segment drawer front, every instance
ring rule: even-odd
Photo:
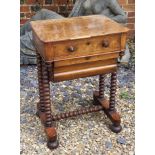
[[[54,82],[62,81],[85,77],[92,76],[100,74],[109,73],[113,71],[116,71],[117,65],[117,59],[110,59],[106,60],[102,60],[93,62],[82,63],[80,64],[76,64],[68,66],[54,67]]]
[[[84,56],[97,54],[102,53],[106,53],[115,51],[119,51],[121,47],[121,43],[120,45],[121,40],[121,36],[117,34],[114,35],[110,36],[107,36],[97,37],[86,39],[76,40],[72,41],[68,41],[54,44],[53,47],[54,54],[54,58],[55,60],[59,60],[68,58],[72,58]]]
[[[93,62],[101,60],[105,60],[117,58],[119,57],[119,53],[121,52],[108,52],[110,53],[102,54],[96,54],[92,56],[86,56],[77,58],[67,59],[62,60],[54,61],[54,66],[57,67],[67,66],[72,65],[86,63]]]

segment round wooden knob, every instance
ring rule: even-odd
[[[75,47],[71,46],[69,47],[68,48],[69,53],[70,52],[74,52],[75,51]]]
[[[108,40],[104,40],[102,43],[102,46],[106,48],[109,47],[109,41]]]

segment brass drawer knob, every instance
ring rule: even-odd
[[[75,47],[71,46],[66,49],[70,52],[73,52],[77,49]]]
[[[108,40],[104,40],[102,43],[102,47],[106,47],[105,48],[109,47],[109,41]]]

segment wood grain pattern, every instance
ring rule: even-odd
[[[104,16],[98,15],[91,15],[93,16],[75,17],[67,19],[56,19],[40,21],[32,21],[31,23],[33,34],[34,42],[36,47],[38,51],[42,57],[46,62],[52,62],[55,60],[67,59],[72,58],[90,55],[95,55],[95,54],[111,52],[124,50],[126,41],[127,30],[129,29],[119,24]]]
[[[126,46],[127,34],[126,33],[122,33],[121,36],[121,51],[125,51]]]
[[[94,62],[100,60],[105,60],[114,58],[118,58],[119,57],[119,53],[121,52],[118,51],[116,52],[111,52],[104,54],[100,54],[90,55],[79,57],[67,59],[58,60],[54,60],[54,66],[57,67],[66,66],[71,65],[85,63],[92,62],[96,63]]]
[[[38,112],[41,119],[45,127],[45,131],[48,140],[47,144],[48,148],[53,149],[58,147],[57,133],[53,123],[53,121],[88,113],[91,112],[96,112],[103,109],[105,113],[112,123],[110,127],[111,130],[116,133],[120,132],[122,128],[120,124],[121,122],[120,116],[115,107],[115,100],[117,76],[116,72],[117,70],[117,59],[122,56],[125,49],[127,34],[128,29],[104,16],[94,15],[92,16],[77,17],[66,19],[60,19],[39,21],[35,21],[31,22],[33,32],[33,36],[34,44],[38,52],[37,56],[39,87],[40,102],[38,104]],[[86,108],[73,111],[67,113],[63,113],[59,115],[52,115],[51,112],[50,84],[50,81],[55,82],[80,78],[91,76],[95,76],[96,75],[100,75],[99,82],[99,91],[95,91],[94,96],[94,103],[95,107]],[[105,77],[107,73],[111,73],[110,101],[105,98],[104,92],[105,88]]]
[[[37,51],[41,56],[43,60],[48,62],[49,61],[53,61],[54,59],[54,54],[52,46],[50,43],[44,43],[40,41],[37,35],[33,35],[34,44],[36,49],[37,49]]]
[[[54,70],[54,74],[63,72],[67,71],[78,70],[89,68],[103,66],[114,64],[118,64],[117,63],[116,59],[109,59],[107,60],[102,60],[94,62],[89,62],[83,63],[72,65],[59,67],[55,67]]]
[[[121,40],[120,35],[113,35],[109,36],[95,37],[89,39],[85,39],[72,41],[67,41],[53,44],[53,48],[55,60],[59,60],[65,57],[67,60],[67,58],[71,58],[83,56],[92,55],[101,53],[105,53],[115,51],[120,51],[120,42]],[[106,41],[109,43],[108,47],[103,47],[103,42]],[[74,49],[74,51],[70,52],[68,49],[71,47],[75,48]]]
[[[54,74],[54,81],[52,82],[58,82],[67,80],[71,80],[79,78],[89,77],[90,76],[94,76],[100,74],[105,74],[113,72],[117,70],[117,65],[110,65],[106,66],[103,66],[90,68],[78,70],[69,71],[65,72],[59,73]]]
[[[109,73],[113,72],[117,70],[117,65],[116,63],[110,64],[110,63],[106,65],[101,65],[101,63],[100,63],[96,65],[88,64],[75,65],[72,67],[68,67],[68,66],[61,68],[55,68],[54,78],[53,82],[57,82],[66,80],[70,80],[74,79],[87,77],[90,76],[94,76],[96,75]],[[96,64],[95,62],[94,64]]]
[[[115,110],[113,111],[109,110],[110,106],[110,105],[109,101],[105,99],[101,99],[99,96],[99,92],[95,91],[93,96],[95,104],[94,102],[94,105],[98,105],[96,106],[102,105],[104,111],[108,118],[111,120],[112,124],[113,125],[110,125],[111,132],[112,131],[116,133],[119,133],[122,129],[122,128],[121,124],[120,126],[121,120],[119,113]]]
[[[99,15],[90,15],[92,16],[75,17],[64,19],[41,20],[39,21],[32,21],[31,24],[33,31],[35,32],[42,42],[56,42],[70,40],[80,39],[93,37],[107,35],[112,34],[116,34],[126,32],[128,31],[128,28],[125,27],[106,17],[107,16]]]

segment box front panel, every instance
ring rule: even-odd
[[[105,36],[97,37],[86,39],[77,40],[67,41],[59,43],[55,43],[53,46],[54,55],[54,59],[57,60],[72,58],[74,58],[84,56],[93,55],[101,53],[106,53],[116,51],[120,51],[121,47],[120,42],[121,44],[121,39],[120,35],[116,34],[115,35],[109,36]]]
[[[111,52],[104,54],[105,53],[101,54],[96,54],[92,56],[91,54],[91,56],[87,55],[89,56],[84,56],[76,58],[65,59],[61,60],[56,60],[54,61],[54,65],[56,68],[59,67],[72,65],[84,63],[88,63],[92,62],[96,63],[94,62],[101,60],[106,60],[116,58],[120,57],[119,56],[120,51],[114,51],[116,52]]]
[[[54,82],[62,81],[65,80],[69,80],[79,78],[90,76],[92,76],[100,74],[109,73],[116,70],[117,66],[117,60],[116,58],[112,58],[112,59],[105,60],[101,60],[92,62],[88,62],[82,63],[71,65],[64,66],[54,67]]]

